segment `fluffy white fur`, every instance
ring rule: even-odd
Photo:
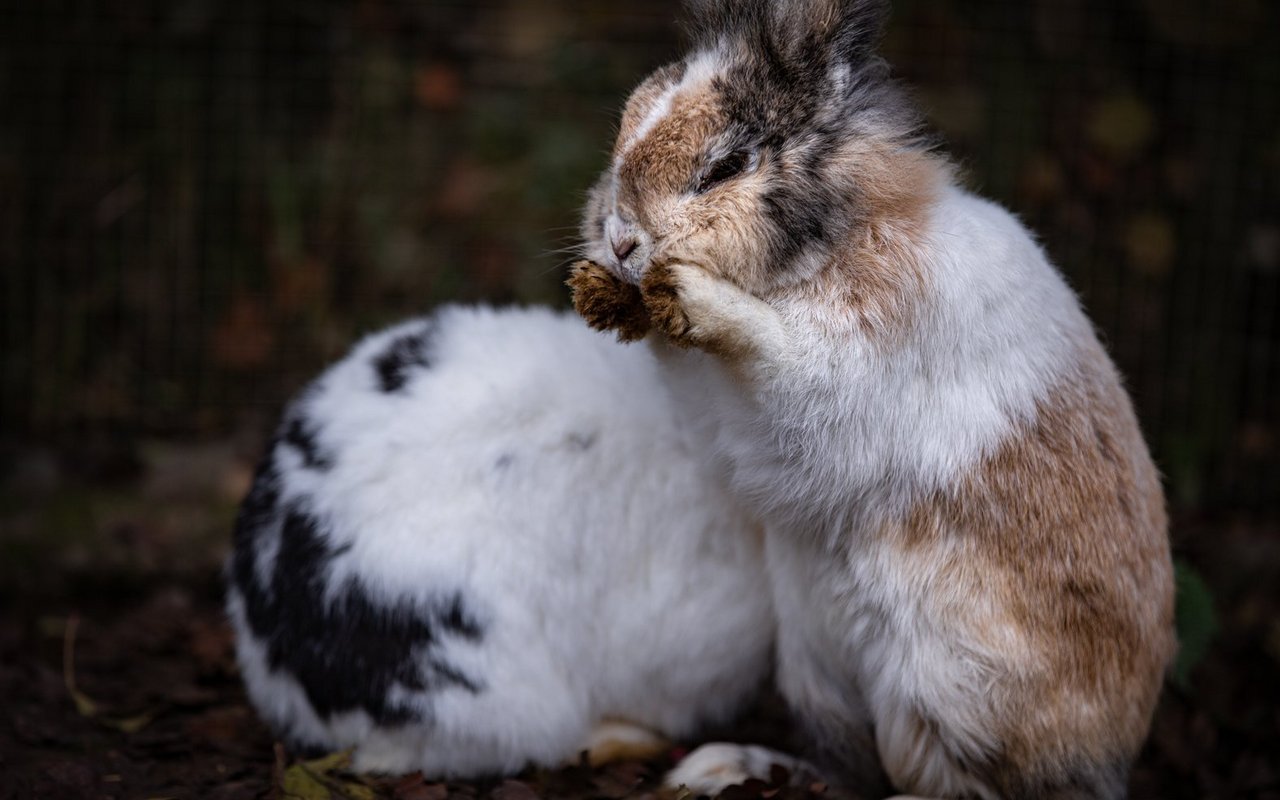
[[[621,346],[576,319],[543,310],[445,309],[435,313],[429,366],[415,371],[401,392],[379,392],[370,360],[419,321],[369,336],[297,400],[333,461],[328,471],[306,470],[289,447],[276,449],[283,473],[280,503],[306,496],[333,547],[348,547],[323,580],[336,591],[348,579],[387,603],[458,592],[485,629],[477,641],[446,637],[434,653],[484,687],[476,693],[445,687],[416,694],[400,686],[421,721],[383,729],[361,710],[324,719],[316,714],[294,675],[270,670],[264,647],[246,623],[242,599],[233,587],[228,604],[246,687],[261,715],[289,738],[332,750],[354,746],[359,769],[458,776],[511,772],[529,763],[552,765],[576,758],[602,720],[619,719],[678,738],[735,711],[768,671],[773,632],[759,531],[698,458],[700,438],[681,424],[649,350]],[[274,548],[266,541],[257,555],[262,576],[273,568]]]

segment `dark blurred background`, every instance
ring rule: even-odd
[[[142,595],[155,581],[180,576],[212,586],[237,500],[281,402],[364,332],[448,300],[567,304],[562,281],[584,191],[602,166],[626,92],[648,71],[682,53],[673,0],[605,4],[572,0],[44,0],[0,6],[0,600]],[[1274,581],[1280,573],[1280,87],[1280,4],[1260,0],[898,0],[885,48],[975,189],[1010,206],[1033,228],[1081,296],[1126,377],[1168,488],[1193,651],[1225,627],[1223,661],[1243,659],[1274,676],[1280,652]],[[1280,731],[1280,711],[1268,705],[1264,723]]]
[[[205,440],[260,426],[287,395],[364,331],[447,300],[564,304],[562,246],[572,243],[581,194],[601,166],[622,101],[639,77],[680,53],[672,1],[609,4],[551,0],[440,1],[44,0],[0,12],[0,375],[0,439],[13,451],[46,447],[88,469],[92,458],[120,459],[149,440]],[[992,1],[898,1],[886,49],[976,189],[1013,207],[1036,231],[1083,298],[1129,381],[1177,509],[1280,509],[1280,325],[1280,56],[1277,5],[1259,0]]]

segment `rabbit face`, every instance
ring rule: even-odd
[[[695,265],[758,296],[811,279],[885,214],[899,217],[924,204],[916,119],[879,61],[871,59],[864,43],[879,26],[879,14],[864,4],[817,2],[745,5],[726,13],[730,19],[711,23],[692,56],[656,71],[633,92],[624,111],[610,165],[589,196],[583,228],[588,257],[628,283],[638,284],[649,266],[662,261]]]

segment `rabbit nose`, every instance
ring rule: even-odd
[[[619,262],[623,262],[636,249],[638,242],[634,237],[630,236],[622,236],[624,237],[611,239],[612,249]]]

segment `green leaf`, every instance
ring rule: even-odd
[[[302,762],[302,766],[313,773],[324,774],[335,771],[345,770],[350,766],[352,750],[347,749]]]
[[[327,786],[302,764],[295,764],[287,769],[282,776],[280,788],[284,797],[290,800],[330,800],[331,794]]]
[[[347,750],[306,761],[298,762],[285,771],[281,783],[282,793],[291,800],[328,800],[335,798],[342,800],[376,800],[378,794],[357,776],[345,774],[350,767],[351,751]]]
[[[1184,689],[1189,688],[1191,672],[1203,658],[1218,628],[1212,597],[1209,588],[1196,570],[1184,562],[1178,561],[1175,565],[1176,599],[1175,604],[1176,628],[1179,641],[1179,650],[1174,665],[1172,675],[1174,682]]]

